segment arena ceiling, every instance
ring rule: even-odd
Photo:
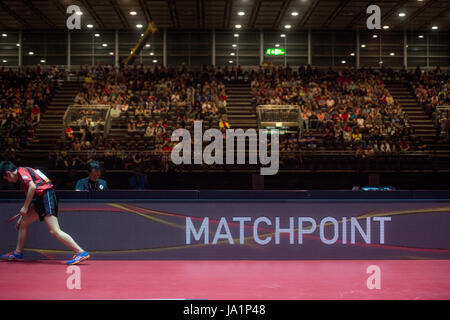
[[[234,29],[237,24],[241,24],[243,30],[279,30],[291,24],[291,30],[322,29],[351,30],[364,28],[368,15],[364,12],[369,5],[375,4],[381,7],[382,25],[387,25],[394,30],[426,30],[437,24],[440,30],[448,30],[450,25],[450,0],[384,0],[380,1],[354,0],[0,0],[0,29],[66,29],[66,8],[70,5],[78,5],[83,12],[82,23],[84,27],[88,24],[93,24],[96,29],[135,29],[137,24],[145,24],[153,19],[160,29]],[[398,13],[406,13],[401,18]],[[136,14],[130,15],[133,10]],[[245,14],[239,15],[242,10]],[[297,15],[291,15],[295,11]]]

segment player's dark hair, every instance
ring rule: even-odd
[[[101,170],[101,166],[99,162],[97,161],[93,161],[89,162],[87,166],[87,170],[89,173],[93,170]]]
[[[0,163],[0,177],[4,177],[5,176],[7,171],[13,172],[17,170],[17,168],[12,162],[8,161],[3,161],[1,162]]]

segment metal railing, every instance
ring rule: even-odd
[[[63,136],[64,142],[66,139],[65,129],[69,127],[75,127],[80,126],[84,115],[80,115],[81,111],[92,111],[94,112],[93,116],[97,119],[91,119],[91,124],[87,124],[92,126],[92,123],[96,125],[100,122],[104,127],[102,131],[104,138],[106,138],[110,132],[112,119],[111,118],[111,107],[108,105],[77,105],[75,104],[68,107],[63,117]],[[103,119],[103,121],[99,120]]]
[[[269,127],[280,128],[291,128],[293,127],[297,129],[300,134],[303,128],[303,120],[300,107],[297,105],[260,105],[255,109],[257,110],[258,122],[259,128],[265,128]]]

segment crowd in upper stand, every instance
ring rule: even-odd
[[[141,66],[117,69],[99,64],[96,68],[82,67],[75,76],[84,80],[82,88],[73,101],[78,105],[110,105],[113,123],[125,129],[127,133],[120,139],[105,138],[103,134],[104,127],[93,123],[89,114],[80,114],[80,131],[75,132],[67,127],[65,140],[57,142],[49,157],[52,168],[82,168],[86,162],[101,157],[108,167],[119,169],[129,168],[137,164],[160,168],[165,166],[161,161],[174,146],[169,137],[176,128],[192,128],[193,120],[203,121],[203,129],[214,128],[226,129],[230,127],[227,121],[227,83],[231,81],[248,81],[252,90],[254,107],[266,104],[299,106],[302,119],[302,134],[288,134],[281,137],[280,151],[296,151],[308,149],[341,150],[353,150],[357,157],[370,157],[378,153],[423,150],[427,148],[424,140],[416,136],[415,129],[408,117],[386,87],[384,79],[389,78],[409,81],[419,102],[435,123],[438,138],[448,139],[450,127],[448,112],[439,107],[450,104],[448,75],[438,69],[425,73],[419,68],[411,71],[382,68],[378,70],[366,69],[334,71],[330,68],[326,71],[302,66],[298,69],[284,68],[257,69],[245,72],[240,68],[221,68],[205,67],[196,72],[190,71],[184,66],[173,68],[156,67],[152,68]],[[60,80],[67,75],[55,68],[44,71],[40,66],[36,68],[18,71],[0,69],[0,144],[4,159],[15,160],[17,151],[25,149],[29,143],[35,141],[35,130]],[[72,155],[69,151],[81,152]]]
[[[0,69],[0,148],[2,151],[2,158],[14,161],[17,156],[17,152],[27,147],[29,143],[36,141],[35,136],[35,130],[40,121],[41,113],[45,112],[46,108],[58,85],[58,80],[64,77],[64,73],[56,68],[44,70],[39,66],[34,69],[27,68],[19,71],[3,68]]]
[[[281,68],[269,70],[260,69],[251,73],[251,87],[254,105],[295,105],[300,106],[303,121],[302,136],[286,135],[281,141],[281,151],[298,151],[302,149],[350,149],[355,150],[358,157],[371,156],[378,152],[385,152],[420,150],[426,149],[426,145],[423,139],[417,138],[414,127],[398,102],[393,98],[382,79],[388,77],[407,77],[409,73],[396,73],[392,70],[385,68],[375,71],[371,69],[345,70],[338,72],[332,70],[324,71],[301,66],[297,71],[287,68]]]
[[[106,105],[111,107],[111,116],[114,124],[121,124],[125,126],[128,134],[126,138],[129,145],[125,150],[170,151],[173,146],[170,137],[173,131],[179,128],[186,128],[191,129],[194,121],[202,121],[203,129],[214,128],[225,128],[230,127],[226,119],[227,95],[224,82],[229,81],[238,76],[236,72],[223,69],[204,68],[199,72],[189,72],[185,66],[178,69],[159,67],[152,69],[139,67],[117,71],[112,68],[107,68],[100,66],[92,70],[81,69],[78,76],[86,78],[82,89],[75,98],[74,104],[81,105]],[[113,167],[122,168],[129,167],[126,157],[140,164],[141,152],[135,152],[128,155],[120,155],[121,141],[114,142],[102,139],[100,134],[94,135],[95,128],[86,124],[90,122],[86,120],[79,134],[74,134],[69,127],[66,142],[61,149],[75,151],[90,150],[103,151],[107,150],[112,159],[106,159]],[[68,156],[64,156],[57,161],[56,166],[60,167],[87,161],[78,157],[73,160]]]
[[[432,72],[422,73],[418,67],[414,74],[414,78],[410,79],[410,84],[418,101],[424,109],[425,112],[431,117],[436,130],[436,140],[440,141],[444,140],[450,141],[450,79],[448,74],[443,74],[439,67]]]

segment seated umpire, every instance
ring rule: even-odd
[[[105,180],[100,179],[102,169],[98,161],[91,161],[88,165],[87,169],[88,171],[88,177],[79,180],[76,185],[76,191],[104,191],[108,189],[107,184]]]

